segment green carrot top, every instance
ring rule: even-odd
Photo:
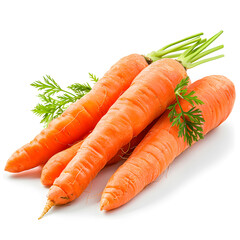
[[[198,36],[199,34],[191,36],[192,38],[190,41],[186,42],[179,46],[175,46],[175,47],[170,49],[167,51],[166,47],[163,48],[155,52],[145,55],[155,61],[165,57],[170,57],[175,58],[187,69],[189,69],[204,63],[218,59],[224,57],[224,55],[222,54],[209,58],[198,61],[196,61],[206,56],[223,48],[224,46],[225,45],[220,45],[216,47],[214,47],[208,50],[204,51],[207,47],[215,41],[223,32],[224,31],[221,31],[216,34],[207,40],[208,39],[202,39]],[[175,51],[175,52],[186,49],[184,52],[180,53],[176,53],[173,55],[167,55],[169,50],[170,52]]]

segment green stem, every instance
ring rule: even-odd
[[[182,54],[180,53],[176,54],[172,54],[161,57],[163,58],[176,58],[180,56]]]
[[[178,100],[178,96],[176,93],[176,100],[178,105],[180,109],[182,114],[181,113],[184,123],[186,123],[186,118],[185,120],[184,112],[180,103],[179,98]]]
[[[197,33],[199,34],[195,34],[193,35],[182,39],[167,45],[160,49],[160,50],[164,50],[172,46],[177,44],[188,40],[193,38],[198,37],[204,34],[202,33]]]
[[[194,52],[194,53],[187,57],[186,60],[191,60],[201,52],[205,49],[214,41],[224,32],[222,31],[220,31],[220,32],[216,34],[212,37],[206,42],[195,51]]]
[[[192,60],[193,62],[207,55],[223,48],[224,48],[224,45],[219,45],[219,46],[212,48],[202,53],[201,53],[193,58]]]
[[[179,49],[178,49],[175,51],[173,52],[177,52],[175,54],[165,55],[160,58],[175,58],[176,58],[180,56],[183,52],[181,51],[186,50],[190,48],[189,46],[184,46],[186,47],[183,47]],[[159,58],[160,57],[153,57],[153,58],[158,60]],[[203,41],[202,39],[201,43]],[[170,53],[165,53],[168,54]],[[178,52],[180,53],[177,53]]]
[[[188,49],[189,47],[190,46],[186,46],[179,48],[179,51]]]
[[[201,64],[215,60],[220,58],[224,57],[223,53],[222,55],[220,55],[213,57],[205,59],[202,60],[192,64],[191,65],[188,69],[195,67]]]
[[[188,46],[193,43],[194,43],[200,39],[199,35],[200,36],[204,34],[203,33],[199,33],[193,35],[177,41],[169,44],[165,46],[157,51],[154,51],[146,55],[146,57],[151,59],[152,61],[156,61],[160,59],[164,56],[170,53],[174,53],[183,50],[185,50],[190,47]],[[183,44],[178,44],[181,43]],[[173,46],[175,47],[172,47]],[[171,47],[173,48],[170,48]]]
[[[192,68],[201,64],[204,63],[223,57],[223,55],[219,55],[211,58],[204,59],[200,61],[196,62],[197,60],[202,58],[205,56],[221,49],[225,46],[221,45],[218,46],[205,51],[204,50],[213,42],[224,32],[222,31],[220,31],[212,37],[206,41],[204,40],[196,42],[195,44],[190,47],[184,52],[179,56],[177,60],[181,62],[183,66],[187,69]]]
[[[170,50],[158,51],[156,52],[156,56],[159,57],[160,57],[169,53],[177,51],[183,47],[187,46],[191,44],[199,41],[200,40],[202,39],[199,37],[196,38],[191,40],[187,42],[182,44],[179,46],[174,47],[169,49]]]
[[[200,40],[202,41],[198,40],[195,44],[190,47],[183,53],[182,54],[179,58],[179,60],[182,59],[182,60],[187,56],[188,56],[190,52],[191,52],[200,44],[202,43],[200,42],[204,42],[207,40],[206,39]]]

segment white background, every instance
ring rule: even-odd
[[[239,69],[240,65],[239,56],[239,25],[240,21],[238,1],[157,1],[103,1],[24,1],[0,1],[0,82],[1,125],[0,196],[0,239],[146,239],[240,239],[240,196],[239,192],[240,174],[240,145],[239,134],[240,104],[238,96],[232,113],[225,123],[209,134],[206,138],[183,153],[157,181],[148,187],[132,201],[115,211],[107,213],[98,211],[101,192],[112,173],[117,169],[117,165],[107,168],[101,172],[79,199],[67,206],[55,208],[40,221],[36,220],[45,204],[47,189],[39,182],[40,168],[25,173],[13,175],[3,171],[5,163],[14,150],[32,139],[42,128],[37,117],[30,111],[38,101],[35,89],[29,85],[34,81],[41,80],[43,75],[49,74],[63,87],[75,82],[84,82],[88,80],[88,71],[101,77],[119,58],[132,53],[144,54],[157,49],[165,44],[189,35],[203,31],[209,37],[223,28],[224,33],[215,44],[225,43],[225,58],[187,71],[192,80],[213,74],[223,74],[235,83],[237,96],[240,88]]]

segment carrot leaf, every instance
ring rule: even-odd
[[[54,119],[61,115],[71,103],[72,103],[83,97],[86,94],[91,91],[92,88],[89,83],[82,83],[84,84],[76,83],[72,84],[66,88],[70,90],[65,90],[61,88],[59,84],[52,78],[48,75],[43,77],[43,81],[36,81],[30,85],[34,87],[41,93],[38,96],[41,102],[36,105],[32,111],[38,116],[42,117],[41,122],[45,127]],[[94,75],[89,73],[90,80],[94,82],[98,82],[98,78]]]
[[[91,81],[96,82],[100,79],[96,77],[96,75],[89,73],[89,77]]]
[[[204,103],[196,96],[194,91],[188,92],[187,87],[189,83],[189,77],[186,78],[181,80],[181,82],[177,85],[175,89],[176,103],[172,104],[168,108],[170,111],[168,115],[169,119],[170,117],[170,122],[172,122],[172,126],[176,126],[175,125],[179,128],[178,137],[183,137],[185,142],[186,140],[188,144],[190,147],[194,141],[198,141],[199,139],[203,139],[203,128],[202,128],[204,121],[201,110],[195,107],[197,106],[194,105],[201,105]],[[189,111],[184,111],[180,103],[179,99],[183,99],[190,103],[192,107]],[[180,112],[177,111],[176,107],[179,107],[180,111]]]

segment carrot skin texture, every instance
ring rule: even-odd
[[[119,98],[111,107],[109,110],[98,123],[91,134],[86,138],[78,152],[61,174],[55,181],[49,191],[48,199],[52,201],[57,205],[68,203],[76,198],[81,194],[91,181],[106,164],[119,150],[123,146],[130,142],[132,138],[136,136],[149,124],[163,113],[168,105],[173,102],[175,97],[174,92],[175,87],[181,80],[187,76],[186,72],[182,65],[175,60],[169,59],[163,59],[153,63],[142,71],[134,80],[130,87]]]
[[[134,151],[130,157],[113,175],[108,182],[103,192],[100,205],[100,210],[111,210],[121,206],[129,201],[141,191],[149,184],[155,180],[170,164],[175,158],[185,150],[188,146],[183,138],[178,138],[178,129],[176,126],[172,127],[168,115],[169,111],[166,111],[161,117]],[[202,114],[205,121],[203,127],[203,131],[204,135],[221,124],[229,115],[233,107],[235,99],[235,89],[233,83],[224,76],[213,75],[204,78],[195,82],[189,87],[189,91],[194,90],[196,95],[205,103],[197,107],[202,111]],[[181,103],[183,110],[187,111],[191,108],[190,104],[181,99]]]
[[[45,163],[51,157],[58,152],[64,150],[72,144],[80,139],[91,130],[92,130],[97,123],[110,107],[118,98],[130,85],[134,79],[142,70],[148,66],[146,61],[143,56],[136,54],[132,54],[121,59],[114,65],[110,69],[104,76],[103,78],[98,81],[90,92],[82,98],[70,105],[66,111],[59,117],[53,120],[46,129],[45,129],[30,142],[19,149],[10,157],[6,165],[5,170],[11,172],[20,172],[37,166]]]
[[[141,133],[136,136],[126,145],[121,148],[120,149],[116,155],[109,161],[108,161],[106,165],[110,165],[118,162],[124,159],[125,161],[128,157],[133,151],[136,147],[146,135],[148,132],[152,127],[156,121],[155,119],[154,121],[145,128]]]
[[[41,177],[41,181],[43,185],[47,186],[51,186],[56,178],[57,178],[67,165],[70,161],[76,154],[78,150],[81,146],[83,142],[83,140],[78,142],[72,146],[52,156],[44,166],[42,170]]]
[[[43,185],[47,186],[51,186],[67,165],[72,159],[80,148],[84,140],[78,142],[72,146],[58,153],[51,157],[45,165],[42,170],[41,177],[41,181]],[[124,159],[125,159],[124,155],[129,155],[133,150],[140,142],[150,129],[153,125],[153,123],[152,123],[144,129],[140,134],[135,137],[126,145],[121,148],[118,152],[106,165],[110,165],[118,162]]]

